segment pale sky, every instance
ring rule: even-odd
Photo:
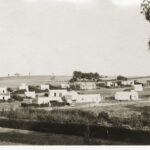
[[[150,35],[150,25],[140,13],[140,0],[0,0],[0,48],[1,52],[0,67],[0,76],[4,76],[8,74],[12,75],[16,73],[27,74],[31,71],[31,74],[51,74],[52,72],[56,74],[71,75],[74,70],[86,72],[98,72],[105,75],[150,75],[150,52],[148,49],[148,42]]]

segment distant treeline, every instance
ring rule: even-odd
[[[78,71],[74,71],[73,74],[73,76],[71,80],[70,81],[70,82],[81,81],[81,80],[85,80],[90,81],[88,80],[94,81],[98,81],[99,80],[101,76],[100,77],[99,73],[95,72],[96,73],[89,72],[91,73],[85,73]]]

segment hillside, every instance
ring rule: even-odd
[[[57,82],[55,83],[59,82],[57,83],[62,82],[66,82],[71,79],[71,76],[56,76],[54,77],[46,75],[37,75],[35,76],[17,76],[19,77],[15,76],[5,77],[0,77],[0,86],[4,86],[14,88],[18,87],[20,84],[25,83],[28,85],[39,85],[43,83],[48,83]]]

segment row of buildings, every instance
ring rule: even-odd
[[[99,103],[103,98],[102,97],[100,94],[78,94],[75,90],[69,91],[67,89],[69,86],[69,84],[62,84],[61,89],[57,90],[52,89],[51,90],[49,85],[45,84],[40,85],[40,89],[43,90],[47,90],[47,96],[38,96],[38,94],[34,91],[29,91],[29,87],[24,82],[23,84],[19,86],[19,90],[25,90],[24,95],[24,101],[31,103],[40,104],[50,103],[50,102],[54,101],[61,102],[65,101],[70,104],[74,103],[93,102]],[[142,84],[137,84],[137,85],[132,83],[132,85],[134,88],[133,90],[129,91],[124,91],[116,92],[114,96],[116,100],[138,100],[138,93],[139,91],[143,91],[143,87]],[[0,100],[8,100],[11,98],[10,94],[7,90],[7,88],[0,88]],[[92,82],[88,82],[85,84],[86,83],[81,83],[80,85],[82,89],[96,89],[96,85]],[[131,82],[130,83],[131,85]]]

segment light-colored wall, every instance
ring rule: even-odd
[[[20,90],[24,90],[29,91],[28,87],[24,82],[19,88]]]
[[[10,100],[10,95],[0,95],[0,100],[6,100],[6,102],[9,98]]]
[[[100,102],[101,101],[101,97],[100,94],[86,94],[82,95],[78,95],[78,97],[77,102],[81,103],[88,102]]]
[[[7,88],[3,87],[0,88],[0,93],[2,94],[3,93],[7,93]]]
[[[25,96],[28,97],[35,98],[35,92],[25,92]]]
[[[45,89],[49,90],[49,85],[44,85],[44,84],[40,86],[41,88],[41,90],[47,90]]]
[[[134,85],[134,90],[137,91],[143,91],[143,87],[140,83],[139,85]]]
[[[129,92],[116,92],[115,96],[115,100],[138,100],[138,93],[133,91]]]

